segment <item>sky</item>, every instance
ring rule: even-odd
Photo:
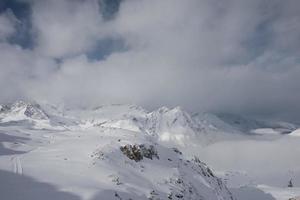
[[[179,105],[190,111],[230,112],[238,114],[288,118],[300,121],[300,28],[300,0],[294,0],[134,0],[0,0],[0,102],[8,102],[21,99],[59,103],[74,107],[78,106],[83,107],[114,103],[133,103],[152,109],[163,105],[171,107]]]

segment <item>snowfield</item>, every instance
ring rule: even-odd
[[[297,125],[280,122],[264,122],[247,119],[229,117],[224,121],[224,115],[220,116],[207,113],[198,113],[191,115],[179,107],[171,109],[165,107],[149,112],[140,107],[132,105],[108,105],[90,109],[70,110],[47,104],[42,105],[20,101],[9,105],[1,105],[0,110],[0,189],[1,199],[8,200],[30,200],[41,199],[76,200],[145,199],[224,200],[247,199],[266,200],[295,198],[300,195],[300,160],[298,156],[300,152],[300,138],[291,136],[297,134]],[[290,180],[294,187],[287,187]]]

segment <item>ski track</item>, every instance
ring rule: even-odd
[[[19,156],[13,156],[11,159],[13,167],[13,172],[17,174],[21,175],[23,174],[23,170],[21,161]]]

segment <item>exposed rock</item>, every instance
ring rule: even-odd
[[[30,117],[34,119],[38,119],[43,120],[48,119],[48,117],[46,113],[41,109],[40,105],[36,104],[28,104],[26,107],[26,109],[24,113],[27,117]]]
[[[296,197],[290,198],[287,200],[300,200],[300,196]]]
[[[129,159],[134,160],[137,162],[142,160],[144,157],[152,160],[153,158],[154,157],[158,159],[159,159],[159,157],[156,150],[155,149],[153,145],[149,145],[149,147],[143,144],[139,145],[132,145],[128,144],[124,146],[119,147],[121,148],[119,149],[124,153],[122,154],[126,155]]]

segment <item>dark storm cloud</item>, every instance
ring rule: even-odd
[[[152,107],[164,105],[174,106],[181,105],[190,110],[207,110],[219,112],[230,112],[276,116],[274,115],[300,117],[300,63],[300,2],[296,0],[256,0],[250,1],[242,0],[152,0],[117,0],[113,1],[99,0],[64,0],[60,1],[50,0],[41,1],[35,0],[21,0],[16,3],[25,3],[31,7],[26,7],[30,12],[21,17],[20,10],[8,5],[1,8],[0,23],[0,35],[2,56],[0,65],[2,100],[22,97],[58,102],[67,102],[73,105],[93,105],[105,103],[134,103]],[[10,38],[14,35],[27,35],[18,28],[19,23],[27,24],[25,30],[31,36],[26,36],[32,45],[15,45],[22,43],[16,39],[12,42]],[[10,83],[10,89],[6,88],[6,83]]]

